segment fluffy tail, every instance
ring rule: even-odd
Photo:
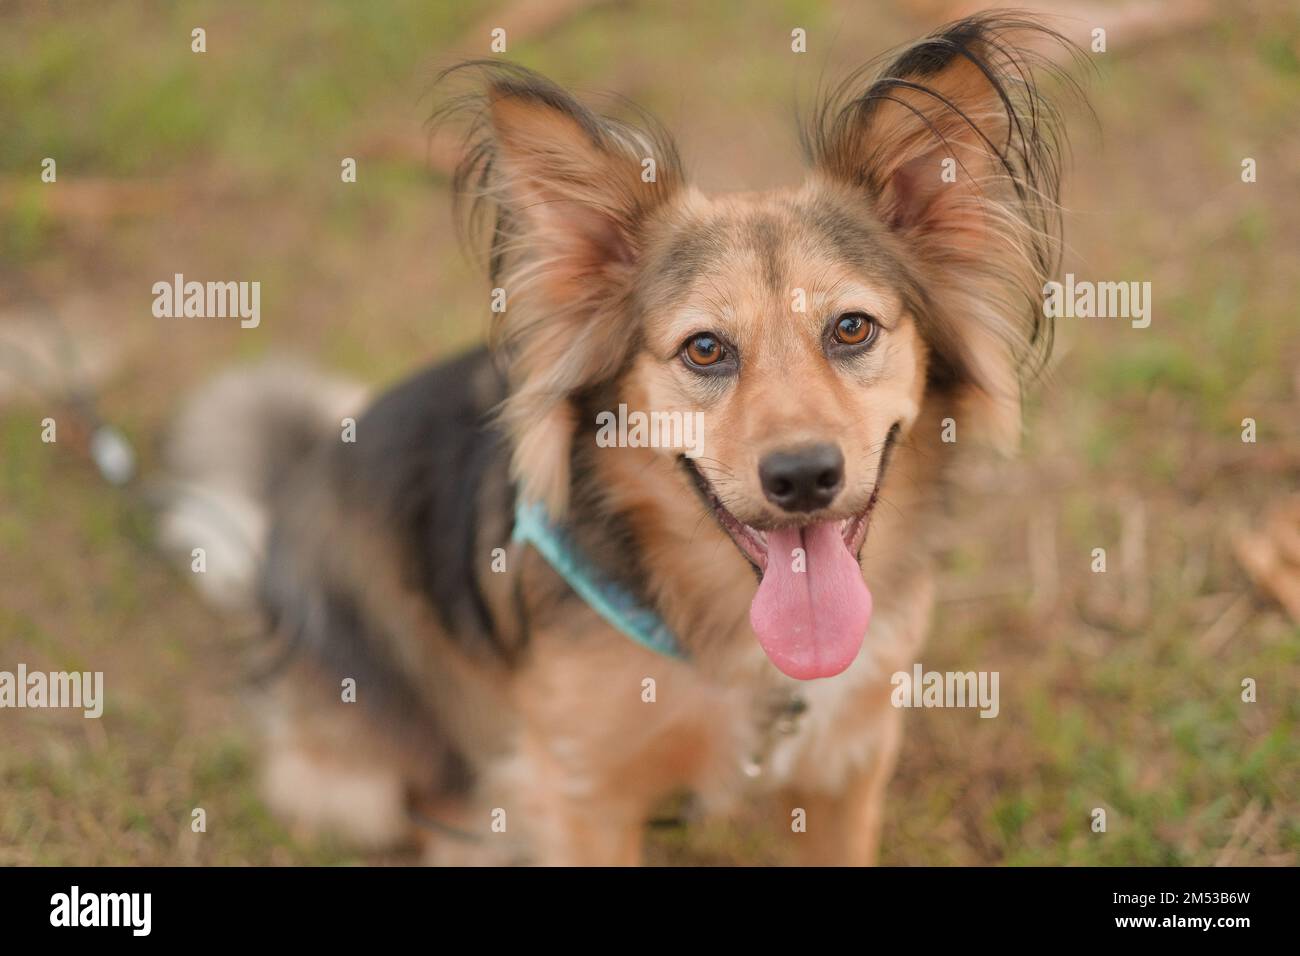
[[[159,526],[162,546],[183,555],[196,571],[201,557],[194,550],[202,548],[203,573],[193,575],[203,595],[220,608],[249,609],[254,603],[256,574],[264,552],[270,494],[292,467],[320,440],[338,436],[342,417],[358,415],[364,403],[365,389],[292,362],[269,362],[227,371],[199,389],[184,406],[173,427],[166,448],[166,459],[174,487]]]

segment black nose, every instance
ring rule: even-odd
[[[788,512],[811,512],[829,505],[844,484],[844,461],[842,453],[836,445],[821,443],[800,448],[769,453],[759,462],[759,477],[765,496],[774,504]]]

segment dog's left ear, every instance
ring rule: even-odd
[[[1060,140],[1055,110],[1039,95],[1034,74],[1048,64],[1029,50],[1044,41],[1065,43],[1058,35],[1030,21],[981,14],[952,24],[905,50],[866,87],[854,77],[818,111],[804,141],[817,168],[866,196],[879,216],[904,244],[924,315],[918,316],[937,365],[936,378],[951,384],[955,414],[975,425],[973,431],[1004,449],[1014,448],[1020,436],[1020,372],[1036,356],[1045,357],[1051,330],[1042,312],[1042,288],[1057,263]]]
[[[494,210],[491,262],[492,284],[502,291],[505,309],[494,318],[493,339],[498,354],[504,358],[512,390],[501,415],[513,446],[512,470],[525,498],[543,501],[556,518],[567,506],[571,446],[575,425],[572,395],[613,376],[622,367],[634,338],[626,322],[628,294],[647,220],[681,187],[680,163],[670,139],[646,116],[637,127],[595,114],[554,83],[519,67],[471,64],[485,74],[484,91],[472,100],[475,118],[465,158],[457,176],[458,195],[470,194],[481,211],[486,201]]]

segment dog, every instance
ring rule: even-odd
[[[184,551],[208,547],[207,588],[223,605],[255,609],[285,656],[262,692],[265,794],[272,808],[303,829],[336,831],[367,847],[419,842],[429,863],[637,864],[648,817],[679,793],[703,819],[748,807],[780,833],[791,859],[810,864],[871,864],[877,857],[886,787],[901,746],[901,712],[891,704],[890,675],[918,660],[935,597],[930,553],[946,480],[969,444],[1015,447],[1023,387],[1051,350],[1040,294],[1060,255],[1061,114],[1040,90],[1043,43],[1067,42],[1034,21],[985,13],[953,23],[826,91],[802,131],[810,169],[802,185],[768,192],[706,195],[690,186],[670,138],[648,117],[630,124],[596,114],[550,80],[502,62],[460,64],[445,78],[474,90],[449,99],[438,120],[465,124],[465,152],[454,183],[463,222],[486,233],[494,313],[489,346],[422,371],[368,403],[359,389],[298,367],[233,370],[194,397],[176,424],[170,467],[184,488],[163,522],[164,538]],[[678,440],[681,421],[700,423],[693,448]]]

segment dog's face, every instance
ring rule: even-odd
[[[663,134],[598,118],[548,82],[520,70],[493,70],[461,182],[496,204],[492,276],[510,303],[497,329],[513,387],[503,415],[514,444],[514,473],[523,495],[543,501],[557,517],[567,506],[572,444],[595,424],[577,419],[584,398],[599,390],[635,412],[697,415],[704,428],[702,446],[644,451],[672,459],[682,507],[707,510],[761,577],[749,617],[764,649],[780,670],[799,678],[828,676],[847,668],[860,648],[872,608],[859,559],[894,441],[904,440],[927,402],[942,402],[969,435],[983,433],[1003,442],[1018,431],[1019,369],[1040,335],[1039,292],[1050,268],[1057,159],[1052,109],[1039,97],[1012,34],[1032,27],[985,17],[964,21],[910,48],[870,83],[855,77],[819,108],[804,140],[814,167],[802,187],[773,193],[706,196],[687,186],[674,148]]]
[[[628,394],[653,409],[700,411],[704,427],[702,447],[687,451],[686,466],[735,519],[758,531],[831,519],[848,523],[866,515],[890,433],[906,432],[917,416],[924,387],[926,350],[913,313],[911,282],[896,248],[865,202],[827,184],[812,182],[799,191],[752,197],[692,198],[662,237],[653,237],[638,284],[641,342],[628,379]]]
[[[751,620],[762,644],[777,665],[792,676],[809,677],[842,671],[856,654],[870,615],[871,600],[857,565],[890,446],[917,418],[926,381],[926,348],[917,326],[912,284],[897,247],[866,201],[826,181],[813,181],[797,191],[758,196],[690,197],[650,236],[634,286],[639,327],[637,348],[618,395],[628,407],[668,411],[699,421],[701,441],[692,449],[658,448],[657,453],[680,458],[678,474],[761,576]],[[798,635],[815,628],[821,637],[815,644],[798,641]]]

